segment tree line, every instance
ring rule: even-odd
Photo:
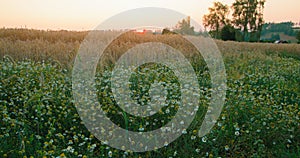
[[[299,39],[299,35],[297,34],[300,34],[299,30],[300,29],[293,26],[296,25],[292,22],[282,22],[280,23],[267,23],[263,24],[262,32],[261,35],[262,35],[261,40],[265,42],[272,42],[277,40],[281,40],[279,33],[280,34],[284,34],[289,36],[293,36]]]
[[[208,8],[209,13],[203,16],[203,22],[205,29],[209,29],[209,32],[212,37],[217,39],[228,40],[245,41],[252,42],[259,41],[262,32],[262,28],[264,23],[263,14],[264,7],[266,0],[237,0],[230,6],[229,6],[220,2],[214,2],[212,7]],[[229,14],[231,16],[229,19]]]
[[[285,34],[291,36],[295,36],[296,34],[296,30],[295,32],[293,28],[294,24],[293,22],[282,22],[280,23],[265,23],[263,26],[263,30],[262,35],[265,35],[271,33],[276,33],[281,32]]]
[[[300,32],[299,30],[296,37],[298,40],[298,44],[300,44]]]

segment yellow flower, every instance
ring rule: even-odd
[[[275,128],[275,124],[273,123],[274,122],[270,123],[270,125],[272,129]]]
[[[193,134],[197,134],[197,130],[193,130]]]
[[[226,145],[225,148],[226,152],[227,151],[230,149],[228,145]]]
[[[60,157],[66,157],[64,153],[62,153],[61,152]]]

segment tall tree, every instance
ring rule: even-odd
[[[193,25],[192,27],[191,24],[191,19],[189,15],[187,18],[182,20],[181,22],[180,20],[176,26],[176,28],[175,32],[182,34],[193,35],[195,34],[194,29]]]
[[[209,12],[209,13],[203,16],[203,23],[205,28],[209,28],[211,32],[215,32],[213,35],[214,38],[220,38],[220,32],[223,27],[229,23],[229,19],[227,18],[230,11],[228,5],[225,5],[220,2],[214,2],[213,7],[208,8]]]
[[[251,40],[251,36],[255,36],[257,41],[258,40],[259,40],[262,28],[263,22],[264,24],[263,15],[263,11],[266,0],[236,0],[233,4],[232,6],[233,10],[233,15],[232,13],[233,18],[232,23],[237,27],[243,32],[243,41],[247,41]]]

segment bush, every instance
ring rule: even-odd
[[[164,30],[163,28],[162,34],[165,35],[174,34],[178,34],[174,32],[173,32],[166,28]]]
[[[221,39],[225,41],[230,40],[235,41],[236,39],[235,35],[236,36],[235,30],[231,25],[227,25],[223,27],[221,31]]]
[[[296,37],[298,40],[298,44],[300,44],[300,31],[297,32],[297,37]]]

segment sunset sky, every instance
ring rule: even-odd
[[[20,28],[22,27],[38,29],[51,29],[56,30],[60,29],[73,30],[89,30],[94,28],[103,21],[108,18],[123,11],[143,7],[159,7],[171,9],[182,13],[186,15],[190,15],[193,19],[202,24],[202,16],[208,12],[208,7],[212,6],[212,5],[215,0],[139,0],[0,0],[0,27],[13,28]],[[300,0],[267,0],[265,7],[264,16],[266,22],[276,22],[291,21],[299,23],[300,21]],[[233,0],[220,0],[220,2],[230,5],[235,1]]]

